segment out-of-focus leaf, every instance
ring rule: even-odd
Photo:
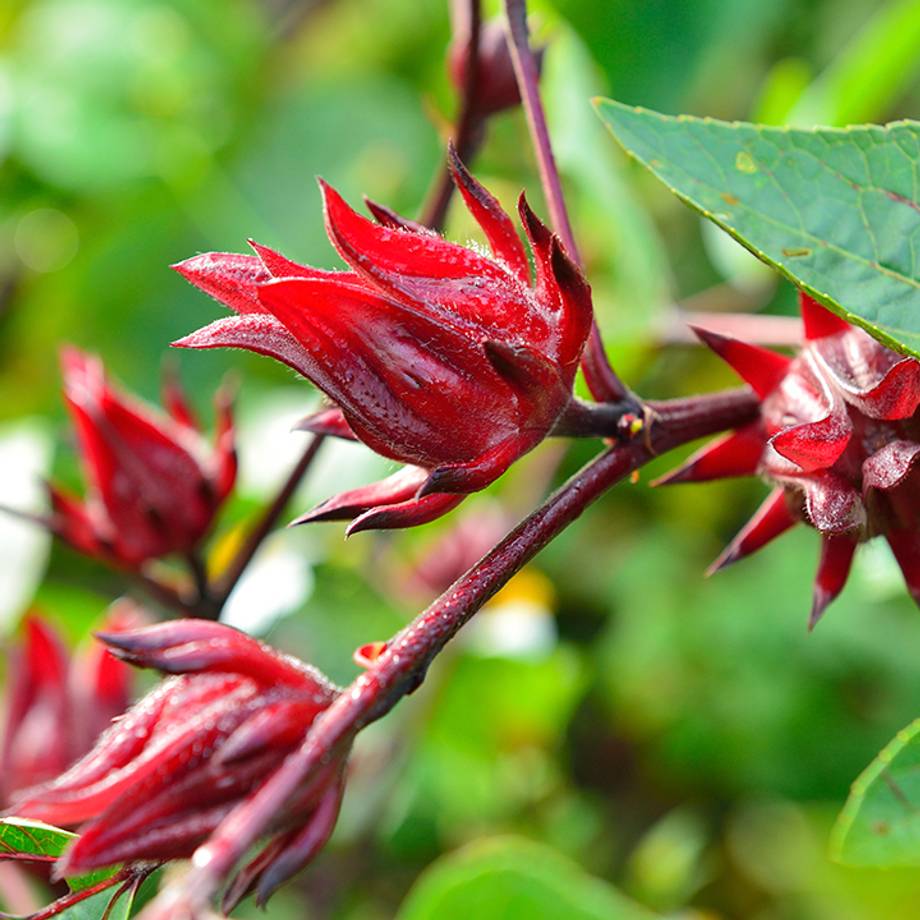
[[[591,876],[550,848],[523,839],[497,838],[477,842],[434,863],[418,880],[400,909],[397,920],[496,920],[521,917],[534,920],[651,920],[652,914],[627,899],[605,882]]]
[[[788,124],[807,127],[817,124],[841,125],[856,124],[881,118],[909,83],[920,74],[920,2],[916,0],[897,0],[881,5],[877,13],[809,87],[803,93],[788,115]]]
[[[430,711],[422,734],[413,744],[412,755],[401,775],[399,792],[389,808],[385,827],[392,849],[417,851],[419,825],[447,839],[461,828],[469,835],[488,822],[532,809],[559,788],[562,781],[551,755],[561,745],[573,710],[584,689],[585,675],[581,663],[570,649],[559,649],[537,660],[463,654],[451,663],[444,662],[428,688]]]
[[[811,82],[812,72],[807,62],[799,58],[786,58],[777,62],[768,72],[759,96],[752,112],[752,120],[758,123],[779,125],[787,122],[791,111]],[[818,119],[822,124],[827,122],[823,119]]]
[[[687,809],[680,809],[668,813],[647,832],[632,853],[629,858],[627,891],[659,909],[673,909],[685,903],[693,893],[710,880],[711,872],[705,865],[704,855],[707,837],[706,827],[700,816]]]
[[[851,794],[836,824],[832,842],[832,855],[840,861],[852,865],[884,867],[902,865],[920,865],[920,718],[897,734],[853,784]]]
[[[666,184],[679,198],[727,231],[752,252],[836,312],[897,350],[920,354],[920,145],[920,123],[910,121],[848,129],[791,130],[686,117],[672,117],[602,99],[597,105],[600,116],[622,146]]]
[[[850,781],[887,736],[882,726],[893,719],[907,721],[916,711],[916,666],[912,650],[920,640],[920,626],[904,589],[897,598],[879,598],[876,587],[860,575],[864,560],[858,555],[851,582],[812,636],[806,631],[812,573],[819,551],[818,535],[804,528],[794,529],[759,554],[706,580],[702,571],[744,516],[736,512],[721,528],[705,522],[714,509],[756,508],[754,495],[747,498],[732,484],[719,484],[683,493],[685,504],[679,520],[685,522],[696,506],[698,526],[631,533],[628,543],[611,552],[606,568],[608,605],[616,612],[605,634],[595,642],[600,684],[606,692],[612,722],[596,725],[631,740],[647,771],[680,778],[682,787],[697,790],[730,789],[734,795],[782,795],[797,799],[843,799]]]
[[[58,858],[70,841],[76,838],[76,834],[40,822],[18,817],[8,817],[0,820],[0,854],[24,854]]]
[[[162,871],[159,870],[146,878],[138,888],[129,887],[120,892],[120,885],[116,885],[70,907],[56,916],[65,920],[123,920],[136,916],[157,891]]]
[[[140,178],[160,176],[173,180],[205,159],[224,141],[235,114],[226,104],[234,97],[227,91],[252,68],[263,32],[247,3],[231,0],[225,4],[179,0],[40,0],[19,21],[13,44],[15,102],[14,151],[45,182],[72,191],[98,191]]]
[[[67,845],[78,836],[73,833],[41,822],[19,817],[8,817],[0,820],[0,859],[6,854],[22,854],[36,856],[57,858],[62,854]],[[71,890],[78,891],[90,886],[111,874],[112,870],[105,870],[68,878],[67,883]]]

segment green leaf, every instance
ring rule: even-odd
[[[18,817],[9,817],[0,821],[0,854],[22,854],[58,858],[71,840],[76,839],[76,834],[40,822]]]
[[[400,908],[396,920],[468,920],[471,916],[481,920],[503,920],[510,917],[525,917],[531,920],[651,920],[652,915],[617,892],[612,886],[583,872],[579,867],[548,847],[520,838],[496,838],[478,841],[437,861],[420,877]]]
[[[687,117],[671,117],[604,99],[596,103],[600,116],[626,151],[649,169],[678,196],[822,303],[896,350],[920,354],[920,123],[908,121],[846,129],[786,129]]]
[[[76,839],[78,835],[41,822],[19,817],[8,817],[0,821],[0,859],[6,854],[20,854],[43,857],[58,858],[70,842]],[[115,869],[107,869],[72,877],[65,880],[73,892],[90,886],[112,874]]]
[[[855,124],[881,117],[904,92],[920,71],[920,3],[916,0],[898,0],[882,5],[861,31],[833,59],[829,66],[803,93],[789,114],[789,123],[809,127],[817,123],[839,125]]]
[[[136,888],[130,887],[118,896],[114,903],[112,902],[123,883],[119,883],[68,908],[55,916],[61,920],[127,920],[136,916],[151,899],[157,891],[163,870],[158,870],[145,879],[141,885]]]
[[[882,867],[920,865],[920,718],[897,734],[853,784],[851,794],[835,826],[831,843],[831,855],[839,861],[851,865]]]

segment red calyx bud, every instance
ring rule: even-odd
[[[803,293],[799,296],[807,343],[793,359],[709,332],[699,331],[700,337],[751,385],[761,400],[761,419],[703,448],[681,468],[663,479],[662,483],[698,481],[758,473],[777,487],[749,524],[737,536],[712,568],[716,570],[753,552],[800,520],[820,530],[823,539],[810,622],[812,627],[845,584],[857,544],[879,534],[888,540],[914,599],[920,604],[920,471],[920,361],[898,354],[846,322]]]
[[[479,32],[477,69],[475,93],[472,101],[477,118],[482,119],[519,105],[521,100],[503,23],[497,18],[483,24]],[[455,87],[462,93],[466,85],[470,45],[469,35],[470,25],[465,19],[454,23],[454,35],[447,54],[448,73]],[[545,48],[540,48],[535,51],[537,67],[541,69]]]
[[[160,684],[103,734],[91,752],[57,779],[19,795],[12,804],[16,814],[61,825],[79,825],[80,836],[59,861],[58,874],[75,874],[125,861],[159,861],[189,857],[231,810],[270,776],[302,739],[316,717],[334,700],[339,691],[318,671],[225,625],[201,620],[178,620],[142,629],[100,634],[112,653],[132,663],[179,675]],[[245,882],[237,897],[256,887],[262,900],[317,852],[332,831],[342,792],[343,754],[305,782],[287,811],[279,817],[266,850],[243,872]]]
[[[235,482],[236,464],[230,405],[219,394],[216,448],[210,454],[174,381],[167,382],[166,401],[170,414],[166,416],[114,389],[107,380],[100,360],[69,347],[61,352],[65,398],[74,423],[89,490],[84,502],[50,485],[52,509],[50,525],[55,533],[81,551],[126,566],[135,566],[148,559],[191,550],[209,530],[217,510]]]
[[[90,747],[100,732],[128,706],[130,692],[130,670],[106,652],[78,656],[72,660],[52,628],[35,615],[25,620],[25,636],[21,646],[10,655],[11,675],[0,767],[2,775],[4,801],[19,790],[48,780],[61,772]],[[118,628],[111,618],[107,622]]]
[[[176,265],[178,272],[236,312],[174,344],[192,348],[239,347],[278,358],[311,380],[338,406],[303,421],[299,427],[358,438],[377,452],[408,466],[386,481],[330,499],[300,520],[355,518],[350,531],[424,524],[455,506],[464,494],[484,488],[547,435],[570,401],[573,380],[592,319],[590,288],[559,242],[520,198],[520,216],[535,259],[536,283],[531,287],[528,257],[512,223],[493,196],[474,179],[451,150],[451,170],[466,205],[481,226],[493,253],[490,257],[384,214],[380,224],[360,216],[330,187],[322,183],[328,236],[351,271],[333,272],[300,266],[259,245],[254,256],[209,253]]]

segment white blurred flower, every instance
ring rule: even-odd
[[[29,602],[41,579],[47,560],[51,539],[50,534],[41,527],[6,514],[0,514],[0,633],[7,631],[17,620],[20,613]],[[46,427],[37,420],[26,419],[0,427],[0,505],[29,512],[44,506],[45,498],[40,479],[49,469],[53,444]]]

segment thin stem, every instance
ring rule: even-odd
[[[186,561],[193,580],[194,585],[199,600],[205,600],[209,598],[210,592],[205,562],[197,551],[192,551],[186,555]]]
[[[155,600],[164,606],[183,616],[197,616],[196,607],[194,601],[185,597],[176,588],[145,572],[139,570],[127,570],[125,574]]]
[[[467,621],[548,543],[608,489],[657,454],[703,436],[747,423],[755,414],[759,403],[751,392],[745,389],[653,404],[654,420],[642,437],[610,447],[580,470],[386,645],[387,649],[314,722],[300,748],[290,755],[265,784],[231,813],[193,857],[193,869],[163,902],[194,912],[204,906],[246,851],[264,833],[307,777],[347,750],[359,730],[389,712],[399,700],[420,685],[432,660]]]
[[[530,43],[525,0],[505,0],[505,4],[510,52],[537,160],[541,181],[553,227],[571,257],[584,268],[575,239],[566,205],[560,177],[553,153],[545,114],[539,92],[539,70]],[[628,397],[628,391],[609,363],[597,324],[594,320],[582,360],[582,369],[590,392],[598,402],[614,402]]]
[[[480,0],[458,0],[457,20],[454,24],[455,35],[465,28],[467,38],[466,65],[459,109],[452,138],[454,146],[463,162],[469,162],[481,142],[484,133],[482,121],[476,116],[476,100],[479,78],[479,58],[482,18]],[[428,201],[423,208],[420,222],[432,230],[439,231],[443,229],[454,188],[454,184],[449,170],[442,164]]]
[[[324,435],[313,435],[302,455],[270,505],[265,510],[262,516],[229,566],[214,593],[217,606],[221,609],[262,543],[277,523],[304,476],[312,465],[325,437]]]
[[[573,397],[553,427],[551,435],[555,437],[573,437],[614,438],[623,434],[621,427],[630,417],[643,418],[645,409],[639,399],[629,398],[615,402],[587,403]]]
[[[0,913],[0,917],[8,920],[46,920],[59,914],[71,907],[107,889],[133,878],[136,874],[136,870],[130,867],[125,867],[114,874],[88,887],[66,894],[40,910],[23,918],[15,918],[15,915]]]
[[[661,344],[700,344],[689,326],[697,326],[755,344],[789,347],[800,347],[803,340],[803,328],[799,317],[712,311],[702,312],[675,309],[664,318],[660,340]]]

